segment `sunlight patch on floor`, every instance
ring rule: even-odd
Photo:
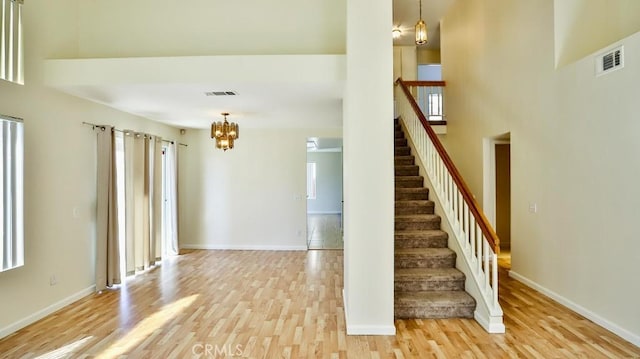
[[[39,356],[34,359],[59,359],[66,358],[70,357],[72,353],[77,353],[79,349],[86,345],[94,336],[89,336],[82,339],[76,341],[72,343],[66,345],[58,349],[49,352]]]
[[[110,358],[117,357],[129,351],[145,339],[155,331],[163,327],[168,322],[172,320],[193,303],[199,295],[198,294],[183,298],[165,306],[161,309],[150,316],[147,317],[139,323],[130,331],[106,349],[97,355],[96,358]]]

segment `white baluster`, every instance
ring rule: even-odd
[[[498,300],[498,270],[497,255],[496,253],[492,253],[492,282],[493,300],[494,306],[496,309],[499,305]]]
[[[475,242],[476,235],[475,228],[476,230],[475,219],[471,214],[469,211],[468,215],[469,217],[469,226],[470,228],[469,239],[471,246],[471,252],[473,256],[472,259],[474,260],[474,264],[477,257],[476,248],[476,240]]]
[[[479,225],[476,224],[477,228],[477,238],[476,236],[478,253],[477,255],[479,260],[478,265],[478,270],[480,271],[482,270],[481,266],[482,266],[484,252],[483,250],[484,248],[483,243],[484,245],[483,239],[483,235],[480,229]],[[485,274],[488,275],[488,272],[487,274],[485,270]]]

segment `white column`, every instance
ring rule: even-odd
[[[351,335],[394,335],[395,331],[393,319],[394,243],[393,92],[393,52],[391,32],[392,26],[392,1],[347,0],[347,80],[344,103],[343,131],[344,145],[345,231],[344,263],[345,308],[347,319],[347,333]]]

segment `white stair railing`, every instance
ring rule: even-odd
[[[397,113],[404,125],[419,157],[426,168],[424,169],[442,206],[446,216],[454,233],[450,233],[456,239],[473,278],[479,290],[481,298],[474,298],[482,302],[488,310],[488,318],[484,318],[487,330],[491,332],[504,332],[502,321],[502,310],[498,302],[498,268],[497,264],[498,238],[440,141],[416,101],[408,86],[400,78],[396,83],[395,93]]]
[[[445,81],[404,81],[404,84],[408,87],[410,92],[413,96],[425,117],[430,123],[434,123],[445,120],[444,107],[444,93]]]

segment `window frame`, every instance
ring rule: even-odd
[[[24,266],[24,249],[25,245],[24,237],[24,120],[0,114],[0,273]],[[6,138],[10,138],[11,142],[5,142]],[[4,132],[8,130],[12,132],[8,134]]]

